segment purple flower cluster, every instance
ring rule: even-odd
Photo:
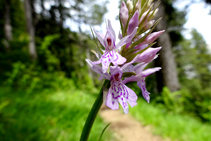
[[[149,102],[150,100],[149,93],[146,88],[145,77],[161,69],[160,67],[144,69],[147,65],[157,57],[157,52],[162,48],[160,47],[154,48],[150,47],[154,44],[154,41],[165,31],[160,31],[151,33],[159,21],[159,19],[156,23],[153,19],[155,15],[158,10],[157,8],[153,9],[153,5],[152,0],[139,0],[135,2],[128,0],[126,5],[123,0],[120,9],[120,15],[121,32],[119,33],[119,37],[120,41],[116,44],[116,36],[113,28],[110,21],[108,19],[107,33],[104,35],[94,30],[96,36],[101,45],[106,49],[101,51],[104,53],[101,56],[98,61],[93,61],[86,59],[87,62],[94,71],[100,75],[99,79],[101,80],[104,78],[110,80],[110,87],[105,94],[105,104],[110,108],[114,110],[119,108],[119,104],[122,106],[125,114],[128,114],[129,108],[128,104],[132,107],[136,105],[137,98],[138,98],[134,91],[125,85],[125,84],[129,82],[136,81],[142,92],[143,97]]]

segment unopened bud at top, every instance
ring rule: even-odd
[[[150,15],[149,20],[153,19],[155,17],[159,10],[159,8],[157,8],[153,11],[151,11],[149,15]]]
[[[123,28],[127,27],[126,26],[127,21],[129,16],[128,13],[128,9],[124,1],[122,1],[120,12],[120,18]]]
[[[135,6],[135,9],[139,11],[139,16],[141,13],[141,4],[142,0],[138,0],[138,1]]]
[[[151,28],[153,25],[155,21],[156,20],[152,20],[148,22],[144,25],[144,29],[145,31]]]
[[[154,0],[149,0],[147,6],[150,7],[153,1]]]
[[[130,13],[131,12],[133,11],[133,2],[131,0],[127,0],[127,7]]]

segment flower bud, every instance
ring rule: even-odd
[[[139,11],[139,16],[141,12],[141,4],[142,0],[138,0],[138,1],[135,6],[135,9]]]
[[[151,28],[153,25],[155,21],[156,20],[152,20],[148,22],[147,22],[144,27],[144,29],[145,31]]]
[[[149,15],[150,15],[149,20],[153,19],[155,17],[159,10],[159,8],[157,8],[153,11],[151,11]]]
[[[148,11],[145,12],[142,15],[140,19],[139,23],[141,23],[143,19],[146,17],[146,18],[144,22],[148,21],[148,15],[147,15]],[[147,16],[147,17],[146,16]]]
[[[160,47],[156,47],[158,48],[148,48],[147,50],[140,54],[136,56],[133,60],[134,63],[138,63],[143,62],[148,63],[152,61],[156,56],[157,52],[162,48]]]
[[[127,0],[127,7],[130,13],[131,11],[132,13],[133,7],[133,2],[131,0]]]
[[[129,16],[128,14],[128,10],[126,5],[124,1],[122,1],[120,12],[120,18],[123,28],[127,27],[126,26],[127,21]]]
[[[143,45],[148,44],[150,44],[154,42],[165,30],[161,30],[163,31],[154,32],[150,34],[145,38],[144,42],[143,42],[135,47],[135,49],[143,50],[141,49],[143,49]]]
[[[148,7],[150,7],[152,3],[153,0],[149,0],[147,6]]]
[[[127,35],[131,34],[134,30],[137,26],[138,28],[139,20],[139,14],[137,9],[136,11],[131,19],[130,19],[128,28],[127,33]]]

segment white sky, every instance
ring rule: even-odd
[[[210,34],[211,30],[211,15],[209,15],[209,14],[211,7],[206,5],[206,4],[202,2],[198,2],[198,3],[193,4],[189,7],[187,17],[187,21],[184,27],[187,29],[196,28],[199,33],[201,33],[205,40],[206,40],[207,44],[211,45],[211,38]],[[187,1],[180,0],[180,1],[175,4],[175,5],[178,9],[182,9]]]

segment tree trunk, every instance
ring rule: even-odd
[[[28,31],[30,41],[29,42],[29,53],[33,60],[36,60],[37,56],[35,44],[35,32],[33,23],[32,18],[32,17],[31,2],[30,4],[31,0],[24,0],[25,13],[27,26],[27,33]]]
[[[63,28],[64,18],[63,11],[62,11],[64,7],[63,8],[62,2],[63,4],[62,0],[58,0],[58,10],[60,15],[60,19],[59,23],[60,27],[60,32],[63,36]]]
[[[166,31],[159,37],[157,41],[158,42],[157,44],[158,46],[162,46],[162,49],[160,50],[160,54],[156,61],[156,63],[160,65],[162,67],[161,71],[157,73],[158,78],[157,76],[158,90],[161,91],[163,87],[163,86],[167,86],[170,90],[171,92],[176,91],[180,89],[180,84],[179,84],[177,71],[176,64],[172,50],[172,45],[171,41],[170,36],[167,30],[166,30],[168,25],[167,26],[167,22],[165,18],[166,17],[165,12],[165,7],[162,1],[161,2],[159,6],[159,10],[156,16],[156,18],[163,17],[163,18],[160,23],[156,26],[156,29],[157,31],[165,29]]]
[[[12,29],[10,17],[10,0],[4,0],[4,32],[6,41],[5,44],[6,49],[9,50],[10,48],[9,41],[11,41],[13,37],[12,36]]]

